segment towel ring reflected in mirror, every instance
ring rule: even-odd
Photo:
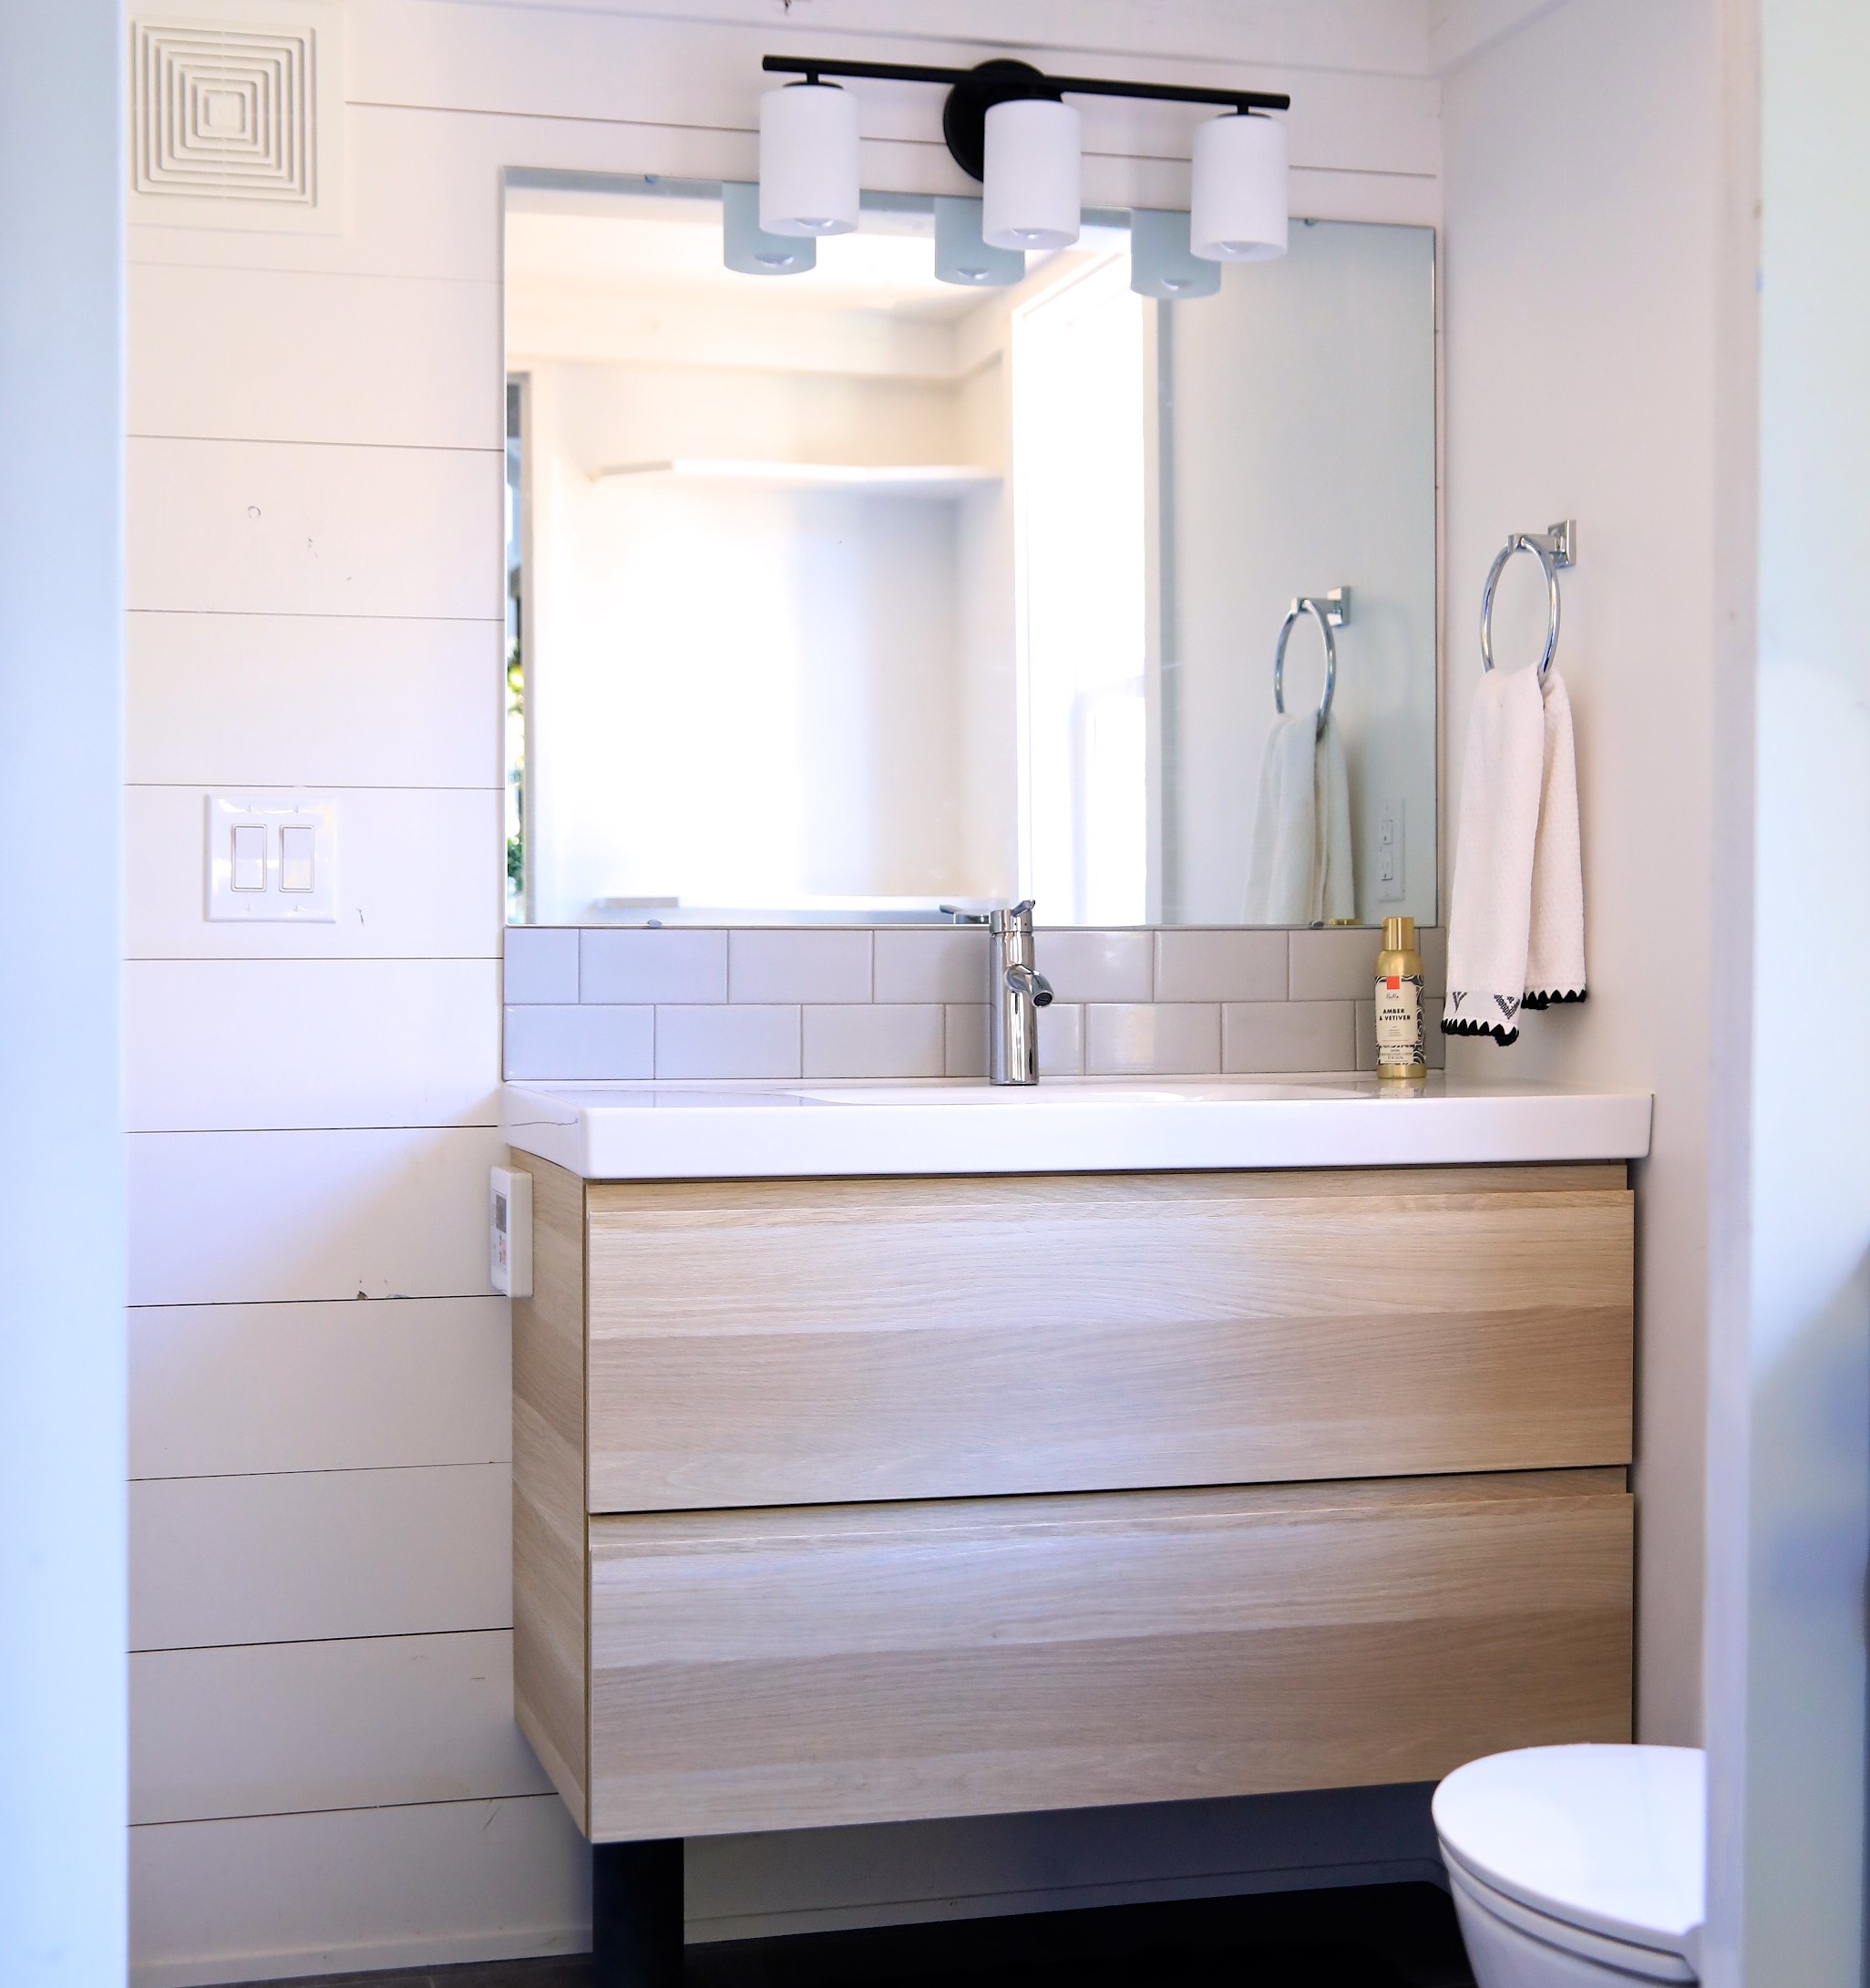
[[[1483,591],[1480,623],[1481,651],[1484,673],[1495,670],[1490,623],[1497,584],[1506,564],[1516,552],[1526,551],[1536,557],[1546,582],[1548,603],[1548,630],[1543,654],[1536,668],[1541,684],[1546,680],[1555,654],[1559,633],[1561,601],[1557,572],[1575,564],[1576,520],[1568,520],[1553,524],[1545,533],[1514,533],[1493,561]]]
[[[1303,615],[1310,614],[1317,621],[1323,641],[1326,667],[1324,685],[1317,716],[1315,736],[1321,736],[1332,706],[1337,663],[1333,629],[1347,625],[1351,613],[1351,589],[1342,586],[1321,597],[1300,597],[1293,600],[1280,627],[1276,645],[1273,677],[1275,706],[1279,716],[1284,716],[1283,674],[1288,641],[1294,626]]]

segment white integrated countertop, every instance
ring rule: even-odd
[[[510,1145],[591,1179],[622,1179],[1378,1166],[1629,1159],[1648,1155],[1652,1110],[1649,1093],[1450,1079],[1434,1074],[1417,1089],[1380,1091],[1375,1077],[1044,1080],[1031,1088],[996,1088],[979,1080],[870,1083],[522,1083],[504,1087],[501,1126]]]

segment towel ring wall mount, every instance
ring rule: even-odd
[[[1546,679],[1556,651],[1560,627],[1560,592],[1557,573],[1574,565],[1576,558],[1576,520],[1565,520],[1552,525],[1544,533],[1515,533],[1493,561],[1483,591],[1480,623],[1481,653],[1484,673],[1495,670],[1492,648],[1491,620],[1496,587],[1505,565],[1516,552],[1530,552],[1537,559],[1546,582],[1548,603],[1548,632],[1537,671],[1541,683]]]
[[[1330,714],[1334,694],[1337,658],[1333,630],[1347,624],[1351,618],[1351,589],[1341,586],[1320,597],[1294,598],[1280,627],[1275,649],[1273,684],[1276,712],[1284,716],[1283,672],[1289,637],[1300,618],[1309,614],[1317,621],[1323,641],[1326,667],[1325,681],[1316,721],[1317,735],[1320,736]]]

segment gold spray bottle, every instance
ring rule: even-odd
[[[1416,947],[1413,919],[1392,916],[1383,921],[1383,948],[1376,961],[1374,987],[1377,1073],[1381,1081],[1416,1081],[1426,1076],[1423,960]]]

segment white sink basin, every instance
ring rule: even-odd
[[[1125,1106],[1344,1099],[1367,1094],[1337,1085],[1219,1080],[1147,1087],[1120,1082],[1102,1083],[1053,1079],[1034,1086],[995,1086],[983,1081],[963,1085],[851,1085],[800,1088],[787,1094],[811,1102],[848,1106],[937,1107],[993,1106]]]
[[[1381,1095],[1375,1079],[1049,1079],[1034,1087],[993,1087],[983,1079],[703,1085],[509,1084],[504,1092],[503,1124],[511,1144],[592,1180],[1464,1164],[1638,1157],[1649,1149],[1649,1096],[1445,1079],[1439,1075],[1399,1096]]]

